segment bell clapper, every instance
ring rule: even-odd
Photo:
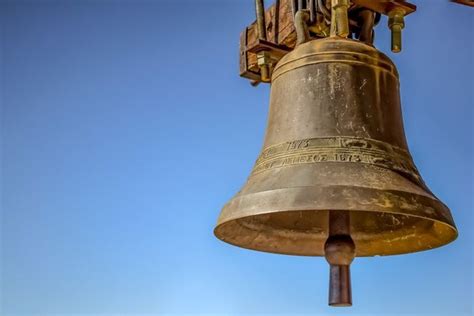
[[[350,215],[344,212],[331,211],[329,218],[329,236],[325,244],[324,250],[326,259],[330,265],[329,300],[329,305],[336,307],[345,307],[352,306],[351,284],[350,275],[350,265],[355,257],[355,245],[350,235]]]

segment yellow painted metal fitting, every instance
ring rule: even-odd
[[[261,51],[257,53],[257,63],[260,69],[261,77],[262,82],[270,82],[270,78],[271,74],[270,75],[271,65],[271,61],[272,63],[270,52],[266,51]]]
[[[405,12],[400,9],[395,9],[390,11],[388,15],[389,16],[388,25],[391,31],[391,48],[392,52],[397,53],[401,51],[402,47],[402,30],[405,26],[404,19]]]

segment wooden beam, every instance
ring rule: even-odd
[[[291,5],[291,0],[279,0],[279,10],[278,14],[279,18],[277,25],[278,29],[275,28],[275,21],[276,7],[274,3],[265,13],[265,17],[267,36],[267,41],[282,47],[280,49],[289,51],[295,47],[296,39],[296,34],[293,22],[292,10]],[[255,80],[255,74],[259,74],[259,69],[257,63],[257,58],[255,53],[248,50],[255,50],[254,48],[259,44],[257,28],[256,22],[254,22],[242,32],[241,38],[240,49],[241,54],[240,71],[240,75],[249,79]],[[242,61],[242,58],[246,58],[246,61]]]

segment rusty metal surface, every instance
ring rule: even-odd
[[[474,0],[451,0],[452,2],[465,5],[469,6],[474,7]]]
[[[350,217],[350,231],[356,247],[356,256],[391,255],[425,250],[441,246],[455,239],[457,231],[448,208],[432,194],[424,184],[411,159],[404,134],[400,105],[398,75],[394,64],[384,55],[371,46],[355,40],[327,38],[308,42],[299,46],[280,60],[273,73],[268,124],[262,152],[247,182],[239,193],[224,206],[215,229],[216,236],[224,241],[246,248],[269,252],[298,255],[323,256],[325,243],[329,235],[328,221],[330,211],[347,212]]]
[[[258,27],[259,23],[255,22],[246,27],[241,36],[245,36],[240,43],[240,76],[253,80],[259,81],[260,73],[256,51],[267,49],[272,60],[276,63],[288,52],[294,49],[297,44],[297,30],[295,26],[295,14],[299,11],[306,11],[301,17],[309,16],[307,23],[313,39],[329,36],[329,26],[323,21],[331,19],[330,0],[299,1],[289,0],[280,0],[266,10],[260,21],[260,28]],[[374,12],[379,19],[380,14],[388,15],[395,11],[401,12],[405,16],[415,12],[416,6],[406,1],[398,0],[353,0],[349,9],[349,29],[342,32],[336,32],[340,35],[346,34],[348,30],[352,37],[371,44],[374,36]],[[268,42],[274,43],[270,47],[264,45],[260,33],[264,31]],[[335,17],[334,22],[338,21],[339,25],[346,24],[345,20]],[[395,39],[399,39],[400,32],[395,32]],[[347,2],[344,0],[338,0],[334,3]],[[337,5],[338,10],[341,11],[342,7]],[[264,30],[261,22],[264,21]],[[342,12],[337,16],[341,17]],[[301,21],[296,21],[301,25]],[[333,27],[333,31],[338,30]]]

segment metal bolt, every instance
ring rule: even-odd
[[[395,9],[390,11],[388,15],[389,16],[388,25],[391,31],[391,48],[392,52],[397,53],[401,51],[402,47],[402,30],[405,26],[404,19],[404,11],[399,9]]]
[[[264,82],[270,82],[270,75],[271,57],[269,52],[267,51],[262,51],[258,53],[257,54],[257,63],[260,69],[261,76],[261,80]]]
[[[332,10],[332,14],[331,25],[333,32],[336,35],[342,37],[347,37],[349,34],[349,21],[348,16],[349,0],[332,0],[331,4]]]

